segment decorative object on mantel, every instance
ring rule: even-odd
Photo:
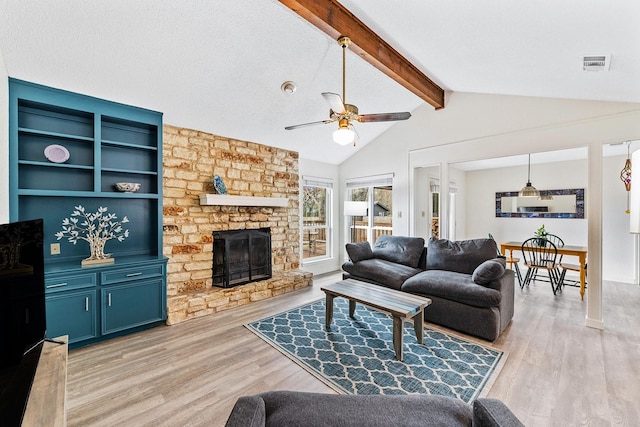
[[[47,146],[44,150],[44,154],[46,158],[50,161],[54,163],[64,163],[69,159],[70,155],[68,150],[64,146],[56,144],[52,144]]]
[[[217,193],[221,195],[226,195],[227,193],[226,185],[225,185],[223,180],[222,179],[219,175],[214,175],[213,181],[214,187]]]
[[[114,263],[114,258],[109,254],[104,254],[104,247],[107,241],[115,239],[121,242],[129,236],[129,231],[123,229],[122,224],[130,222],[126,216],[120,221],[116,221],[118,217],[112,213],[107,213],[108,207],[99,207],[96,213],[86,213],[84,206],[78,205],[69,218],[65,218],[62,222],[62,230],[56,233],[57,240],[67,237],[68,241],[75,245],[79,240],[84,240],[88,242],[90,246],[90,257],[82,260],[81,265],[88,265]]]
[[[627,158],[625,162],[624,166],[620,173],[620,180],[624,183],[627,194],[627,208],[625,213],[630,214],[630,206],[629,193],[631,189],[632,164],[630,157],[630,143],[628,140],[627,145]]]
[[[202,194],[199,196],[200,200],[200,205],[219,206],[245,206],[256,207],[260,206],[273,207],[288,207],[289,198],[270,197],[240,196],[213,194]]]
[[[136,192],[140,189],[141,185],[141,183],[126,182],[119,182],[114,184],[115,187],[118,191],[127,193],[131,193]]]
[[[528,179],[526,185],[521,189],[519,193],[519,197],[540,197],[540,192],[533,186],[532,186],[530,178],[530,168],[531,164],[530,157],[531,159],[531,155],[529,152],[528,159]]]

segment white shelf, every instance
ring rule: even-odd
[[[242,196],[223,195],[215,194],[200,194],[200,205],[235,206],[258,206],[281,207],[288,207],[288,198],[264,197]]]

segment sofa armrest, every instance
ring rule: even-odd
[[[473,427],[524,427],[524,424],[520,422],[520,421],[502,401],[496,399],[480,398],[473,401]]]
[[[227,427],[261,427],[266,425],[266,415],[265,402],[261,397],[255,396],[242,396],[237,400],[225,425]]]
[[[502,296],[499,306],[500,314],[500,331],[504,330],[514,316],[515,294],[515,274],[513,270],[507,269],[501,278],[491,283],[490,287],[499,291]]]

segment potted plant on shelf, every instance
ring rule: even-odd
[[[534,235],[538,238],[537,242],[539,246],[544,246],[545,244],[544,240],[547,238],[548,233],[545,228],[544,224],[543,224],[535,231]]]

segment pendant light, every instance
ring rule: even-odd
[[[531,166],[530,158],[530,154],[529,152],[528,159],[528,178],[527,183],[519,192],[518,196],[521,197],[540,197],[540,192],[534,187],[532,185],[530,181],[530,164]]]

